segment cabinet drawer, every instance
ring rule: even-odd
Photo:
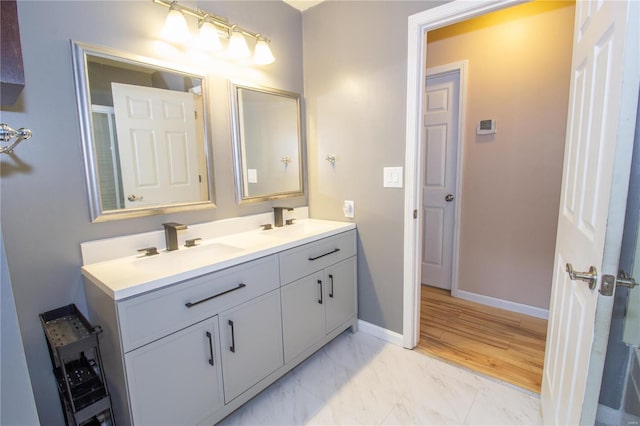
[[[210,317],[218,313],[279,287],[278,262],[277,254],[239,265],[220,271],[175,284],[170,287],[119,302],[117,306],[123,350],[127,352],[173,332]]]
[[[296,280],[331,265],[355,255],[356,253],[356,237],[355,230],[352,230],[321,240],[288,250],[280,253],[280,272],[283,285]]]

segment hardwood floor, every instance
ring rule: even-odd
[[[449,291],[422,285],[420,339],[417,350],[433,355],[534,392],[540,393],[547,326],[547,321],[525,315],[499,309],[451,297]]]

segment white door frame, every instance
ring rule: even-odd
[[[452,248],[451,281],[451,294],[457,297],[458,289],[458,275],[459,253],[460,232],[462,197],[462,191],[463,157],[465,135],[464,134],[466,115],[466,98],[468,71],[468,60],[464,60],[433,67],[427,69],[424,81],[426,90],[426,78],[453,73],[457,72],[459,77],[458,98],[458,119],[457,138],[456,145],[457,149],[456,158],[456,180],[454,214],[454,224]],[[420,180],[420,176],[425,176],[425,153],[421,153],[420,164],[420,172],[416,179]],[[423,224],[421,220],[419,224],[421,241],[424,239],[423,230]],[[419,251],[418,256],[422,260],[422,253],[420,252],[422,245],[417,246]],[[418,305],[418,319],[419,317],[419,302]],[[418,288],[421,281],[418,279]],[[422,185],[419,181],[418,185]]]
[[[419,339],[420,299],[420,283],[421,249],[422,197],[420,181],[424,155],[421,142],[424,138],[423,117],[422,110],[425,79],[426,39],[426,32],[505,8],[527,2],[522,0],[480,0],[474,1],[456,0],[449,3],[410,16],[408,23],[407,106],[405,167],[405,199],[403,281],[403,346],[409,348],[415,347]]]

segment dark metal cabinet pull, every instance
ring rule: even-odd
[[[309,257],[308,260],[310,261],[314,261],[323,257],[336,253],[340,251],[340,248],[335,248],[335,249],[331,251],[321,255],[314,257]]]
[[[331,283],[330,288],[329,297],[332,298],[334,297],[334,278],[332,274],[330,274],[328,275]]]
[[[214,295],[197,301],[195,302],[188,302],[184,305],[188,308],[190,308],[204,302],[208,301],[239,289],[246,287],[246,284],[242,283],[235,287],[233,288]]]
[[[210,356],[209,363],[212,367],[214,364],[214,357],[213,346],[212,335],[208,330],[206,333],[206,337],[208,338],[209,342]]]
[[[231,328],[231,336],[232,342],[230,348],[229,348],[232,353],[235,353],[235,341],[234,328],[234,324],[232,320],[230,320],[229,319],[228,324]]]
[[[317,284],[319,284],[320,292],[319,291],[320,297],[318,300],[318,303],[321,304],[323,304],[323,295],[322,280],[317,280]]]

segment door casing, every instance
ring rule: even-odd
[[[410,16],[408,20],[407,115],[406,131],[405,174],[406,181],[404,198],[405,202],[403,278],[403,347],[414,348],[419,340],[421,256],[420,250],[422,214],[420,212],[423,201],[420,179],[423,173],[423,151],[421,141],[425,138],[422,122],[422,110],[426,72],[424,65],[426,61],[426,35],[429,31],[526,2],[522,0],[486,0],[473,2],[461,1],[454,1]],[[457,185],[461,182],[459,178]]]

